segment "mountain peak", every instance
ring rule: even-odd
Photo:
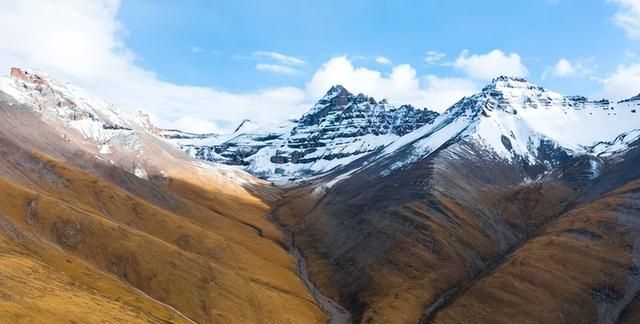
[[[502,75],[497,77],[492,81],[493,83],[500,82],[511,82],[509,81],[517,82],[526,83],[529,81],[525,79],[526,78],[511,76],[506,75]]]
[[[505,76],[503,75],[493,79],[491,83],[487,85],[484,89],[492,90],[517,89],[542,90],[544,90],[544,88],[533,84],[527,80],[521,77]]]
[[[325,98],[334,98],[340,96],[347,96],[352,95],[345,87],[340,84],[336,84],[331,87],[326,93],[324,97]]]

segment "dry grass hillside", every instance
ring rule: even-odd
[[[325,321],[325,317],[295,272],[294,261],[284,247],[282,234],[267,218],[278,192],[243,174],[224,175],[225,170],[192,161],[173,149],[151,139],[145,148],[165,157],[145,156],[146,159],[159,161],[148,169],[162,169],[162,174],[151,174],[148,180],[138,178],[122,167],[130,157],[124,155],[114,165],[95,155],[81,139],[68,141],[56,130],[49,127],[33,114],[23,111],[18,107],[3,106],[2,112],[8,123],[0,132],[0,271],[2,275],[0,282],[0,322],[25,322],[127,323],[144,322],[175,323],[186,322],[213,323],[316,323]],[[23,129],[22,124],[29,124],[31,128]]]
[[[635,181],[606,195],[601,199],[568,212],[546,227],[544,231],[506,257],[503,262],[484,277],[474,283],[448,306],[434,317],[433,323],[615,323],[625,310],[629,313],[626,317],[630,319],[637,310],[632,303],[640,291],[639,263],[640,247],[638,203],[640,199],[640,181]]]
[[[584,158],[570,159],[555,172],[538,181],[526,183],[522,180],[529,171],[482,159],[481,152],[464,156],[458,152],[474,152],[474,147],[451,146],[408,168],[384,177],[377,176],[386,165],[377,165],[323,190],[318,189],[321,183],[289,191],[276,213],[280,221],[288,226],[309,261],[311,276],[323,292],[347,308],[357,321],[365,323],[592,323],[611,315],[599,315],[599,311],[625,315],[630,318],[638,314],[596,302],[600,295],[624,306],[630,301],[618,301],[626,292],[627,273],[636,271],[630,262],[634,237],[638,237],[632,217],[640,212],[637,193],[616,191],[593,203],[584,200],[593,191],[599,197],[638,178],[638,172],[612,162],[596,187],[588,181],[589,160]],[[631,165],[639,161],[636,150],[627,154],[626,163]]]

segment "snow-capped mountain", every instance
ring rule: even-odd
[[[0,78],[0,89],[18,102],[32,106],[48,121],[59,126],[76,130],[86,138],[96,142],[102,152],[109,152],[112,145],[116,145],[122,148],[133,151],[139,148],[139,142],[135,134],[136,130],[143,130],[152,131],[153,127],[147,115],[141,112],[137,114],[130,114],[119,110],[113,106],[97,98],[86,93],[80,89],[60,82],[42,73],[25,71],[17,68],[12,68],[9,78]]]
[[[292,179],[310,179],[344,167],[361,158],[360,164],[370,164],[401,149],[412,151],[405,158],[394,163],[388,172],[424,158],[447,142],[463,139],[474,142],[496,158],[529,165],[546,165],[547,170],[559,155],[611,155],[624,150],[640,135],[640,96],[617,102],[604,100],[594,101],[578,96],[565,96],[533,84],[521,78],[499,77],[475,95],[461,100],[442,114],[409,106],[393,107],[384,100],[379,102],[362,94],[354,95],[339,85],[332,87],[314,107],[297,121],[269,127],[254,127],[244,132],[241,127],[231,135],[192,135],[175,138],[167,137],[193,156],[201,159],[242,166],[248,171],[261,177],[273,180]]]
[[[484,154],[493,155],[495,159],[505,160],[511,163],[523,163],[527,165],[542,165],[549,169],[558,157],[564,155],[574,156],[579,155],[608,156],[627,150],[630,143],[640,139],[640,114],[636,112],[640,105],[640,100],[636,97],[616,103],[607,100],[591,101],[584,97],[562,95],[531,83],[521,78],[499,77],[475,95],[461,100],[446,111],[431,124],[392,143],[370,160],[377,160],[402,148],[412,152],[408,157],[391,166],[391,170],[402,167],[424,158],[447,142],[464,140],[469,141],[484,149]]]
[[[366,155],[379,150],[390,143],[415,130],[434,121],[438,113],[425,109],[417,109],[409,105],[394,107],[385,100],[377,101],[373,98],[362,94],[354,95],[340,85],[336,85],[305,114],[297,121],[290,121],[280,124],[262,127],[256,126],[247,127],[247,121],[243,122],[233,134],[224,136],[212,135],[203,138],[198,135],[181,136],[176,138],[169,135],[165,136],[193,156],[201,159],[235,165],[241,165],[254,174],[271,179],[306,178],[320,175],[348,164]]]
[[[613,264],[609,256],[620,255],[622,260],[613,273],[620,273],[620,292],[637,297],[639,288],[628,284],[638,277],[627,269],[637,266],[633,260],[640,237],[637,220],[640,182],[640,118],[637,97],[619,102],[593,101],[580,97],[566,97],[517,78],[500,77],[474,95],[461,100],[430,123],[397,139],[382,149],[323,177],[294,186],[273,214],[288,225],[305,256],[321,265],[310,269],[318,283],[340,292],[335,295],[358,322],[379,322],[383,313],[386,319],[403,317],[402,323],[493,323],[506,313],[521,314],[518,321],[509,316],[501,323],[591,323],[616,321],[598,320],[599,309],[612,309],[628,300],[611,293],[611,276],[602,277],[603,269]],[[550,312],[531,311],[531,301],[542,301],[564,288],[567,292],[552,305],[565,305],[581,295],[584,301],[576,304],[575,318],[568,319],[566,309],[544,308]],[[567,269],[583,269],[592,276],[576,275],[565,276]],[[613,311],[611,317],[618,317],[620,307]],[[518,300],[517,306],[505,300]]]
[[[499,77],[475,95],[461,100],[442,114],[409,106],[394,107],[385,100],[379,101],[363,94],[354,95],[340,85],[333,86],[302,118],[271,125],[258,125],[246,119],[230,134],[198,134],[177,130],[164,130],[154,127],[145,113],[127,113],[78,89],[41,74],[12,69],[10,78],[0,78],[0,89],[14,100],[34,107],[42,117],[66,136],[80,135],[80,141],[95,148],[96,154],[112,161],[118,161],[123,154],[133,156],[132,172],[146,178],[149,167],[145,167],[145,143],[155,143],[157,135],[198,159],[239,166],[253,174],[274,181],[307,180],[330,174],[352,173],[402,151],[403,155],[388,166],[383,175],[405,167],[426,157],[447,143],[467,141],[482,149],[482,153],[507,162],[541,167],[549,172],[564,156],[586,155],[604,157],[621,153],[640,137],[640,95],[617,102],[605,100],[594,101],[578,96],[564,96],[519,78]]]
[[[187,157],[172,144],[168,144],[164,138],[182,139],[209,138],[210,134],[192,134],[175,130],[161,130],[152,124],[148,115],[140,111],[133,113],[120,109],[80,89],[56,80],[43,73],[22,70],[18,68],[12,68],[9,77],[0,77],[0,100],[7,102],[11,106],[26,107],[28,111],[36,112],[34,116],[56,131],[64,140],[79,146],[81,150],[94,154],[96,158],[118,166],[141,178],[158,177],[164,179],[171,168],[170,161],[174,159],[183,160]],[[202,163],[203,169],[214,170],[218,173],[228,175],[235,179],[246,178],[244,172],[225,166]]]

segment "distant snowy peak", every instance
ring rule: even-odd
[[[554,147],[566,150],[572,154],[588,154],[591,147],[599,144],[601,150],[604,143],[613,142],[617,136],[640,128],[640,116],[636,111],[632,99],[615,104],[607,100],[592,101],[580,96],[565,96],[533,84],[521,78],[499,77],[477,94],[458,102],[444,114],[451,119],[468,118],[470,125],[468,135],[474,138],[481,144],[490,148],[504,158],[510,160],[521,157],[530,163],[540,163],[541,151]]]
[[[100,99],[91,96],[79,89],[65,84],[53,79],[42,73],[26,71],[16,68],[12,68],[10,74],[10,78],[2,81],[2,90],[8,93],[13,94],[15,99],[26,103],[33,103],[40,111],[46,111],[55,113],[60,118],[71,121],[76,121],[88,119],[99,121],[110,127],[131,127],[130,122],[122,118],[119,113],[115,111],[113,107]]]
[[[552,166],[557,156],[586,154],[604,156],[623,151],[638,138],[640,126],[640,114],[635,112],[640,100],[632,98],[616,104],[606,100],[592,101],[580,96],[564,96],[531,83],[522,78],[498,77],[472,97],[464,98],[442,114],[408,105],[396,107],[363,94],[353,94],[341,85],[335,85],[306,113],[298,120],[277,128],[254,127],[249,121],[244,121],[233,134],[219,137],[208,136],[200,137],[194,135],[172,141],[196,158],[241,166],[256,175],[276,181],[287,179],[309,179],[333,172],[365,157],[368,165],[386,157],[397,159],[390,168],[389,172],[423,159],[444,145],[463,141],[484,149],[485,154],[514,163]],[[395,157],[395,152],[412,152],[404,158]]]
[[[372,97],[362,94],[355,95],[340,85],[335,85],[306,113],[300,119],[273,126],[257,126],[249,120],[243,121],[233,133],[216,138],[208,136],[204,138],[164,133],[165,137],[193,156],[201,159],[235,165],[241,165],[254,174],[270,179],[307,178],[317,176],[346,165],[363,156],[380,150],[400,137],[434,121],[439,114],[425,109],[417,109],[409,105],[397,107],[391,105],[385,100],[378,102]]]
[[[406,128],[407,124],[422,126],[435,118],[439,113],[425,109],[417,109],[410,105],[405,105],[397,108],[388,104],[387,100],[377,101],[372,97],[362,94],[354,95],[341,85],[334,85],[329,90],[311,109],[300,118],[298,128],[337,126],[339,125],[361,127],[371,126],[373,132],[383,134],[389,132],[399,135],[403,135],[416,128]],[[366,130],[358,129],[362,131],[367,132]]]
[[[592,107],[603,109],[608,109],[611,103],[607,100],[591,101],[582,96],[565,96],[537,85],[533,84],[522,78],[501,76],[495,79],[478,93],[468,98],[464,98],[450,109],[449,113],[457,115],[464,115],[473,116],[481,114],[488,116],[495,111],[500,111],[515,114],[525,109],[556,109],[567,110],[572,109],[576,110]]]
[[[10,96],[13,100],[31,107],[39,114],[44,121],[57,128],[64,137],[69,136],[68,130],[74,130],[78,132],[84,142],[96,144],[100,154],[107,155],[111,154],[116,147],[128,151],[138,151],[141,147],[139,132],[157,133],[159,130],[152,124],[148,115],[141,112],[131,114],[118,110],[104,101],[88,94],[80,89],[58,81],[42,73],[23,70],[18,68],[12,68],[8,77],[0,77],[0,91]]]

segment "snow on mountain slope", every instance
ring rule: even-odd
[[[113,144],[132,151],[139,149],[139,143],[133,135],[135,129],[143,129],[150,130],[152,126],[147,116],[141,113],[134,115],[118,110],[111,105],[95,97],[89,95],[82,90],[57,81],[41,73],[36,73],[13,68],[10,77],[0,77],[0,90],[10,95],[19,103],[34,106],[39,113],[49,122],[77,130],[86,138],[94,141],[101,146],[101,151],[105,152],[109,151],[108,146]]]
[[[298,120],[269,125],[257,125],[249,120],[243,121],[232,134],[197,134],[176,130],[161,130],[152,125],[144,113],[131,114],[120,110],[71,86],[61,83],[42,74],[12,69],[10,78],[0,78],[0,90],[19,103],[31,106],[47,121],[69,140],[77,133],[80,141],[92,148],[96,155],[114,163],[123,163],[122,154],[130,155],[131,172],[141,177],[149,177],[149,167],[144,162],[148,155],[166,150],[157,148],[167,141],[197,159],[239,166],[253,174],[273,181],[306,180],[326,175],[342,168],[351,174],[356,169],[392,155],[398,151],[411,151],[391,164],[387,174],[424,158],[445,144],[464,139],[486,149],[485,153],[512,163],[525,163],[529,165],[553,165],[549,152],[561,151],[569,155],[611,156],[627,150],[629,145],[640,138],[640,96],[614,103],[606,100],[592,101],[584,97],[567,97],[519,78],[499,77],[477,94],[461,100],[442,114],[409,106],[395,107],[362,94],[355,95],[338,85],[331,88],[323,98]]]
[[[203,160],[231,165],[250,166],[252,160],[256,159],[254,155],[258,154],[261,150],[283,146],[287,136],[295,126],[295,122],[289,121],[278,124],[260,126],[246,120],[231,134],[195,134],[171,130],[163,130],[158,134],[193,157]],[[269,157],[265,157],[266,161],[269,161]],[[269,152],[273,153],[270,149]]]
[[[342,167],[362,157],[377,151],[401,137],[434,120],[438,114],[425,109],[417,109],[408,105],[397,108],[388,104],[386,100],[378,101],[362,94],[356,95],[352,94],[340,85],[336,85],[308,112],[298,120],[269,126],[257,126],[245,120],[233,134],[221,136],[178,138],[165,137],[193,156],[201,159],[235,165],[241,165],[250,172],[261,177],[276,181],[283,181],[294,178],[307,179],[325,174],[337,168]]]
[[[576,154],[588,153],[590,147],[602,141],[615,139],[620,134],[640,128],[640,115],[633,109],[639,102],[634,100],[615,104],[606,100],[590,101],[583,97],[567,97],[534,85],[522,79],[506,78],[498,78],[480,94],[469,100],[476,102],[476,107],[482,107],[483,116],[477,126],[477,138],[489,145],[503,157],[510,159],[517,155],[525,157],[531,162],[535,161],[540,142],[544,140],[550,140],[555,144]]]
[[[522,78],[499,77],[475,95],[461,100],[442,114],[407,106],[393,107],[384,100],[379,102],[362,94],[354,95],[339,85],[332,87],[323,98],[297,121],[262,128],[245,120],[232,135],[196,135],[179,136],[162,133],[164,137],[196,158],[239,166],[254,174],[273,181],[306,180],[326,175],[361,159],[360,163],[369,165],[400,150],[411,152],[392,164],[386,174],[426,157],[446,143],[464,139],[486,149],[486,153],[511,163],[522,162],[532,166],[553,164],[551,153],[560,151],[570,155],[611,155],[626,150],[629,144],[638,139],[640,124],[640,96],[614,103],[606,100],[594,101],[578,96],[568,97],[530,83]],[[351,173],[360,166],[353,165],[343,171]]]
[[[499,77],[475,95],[461,100],[436,119],[433,123],[403,137],[386,147],[380,154],[370,157],[369,164],[408,146],[411,154],[393,164],[385,174],[424,158],[447,142],[464,139],[486,149],[486,154],[492,154],[497,158],[513,163],[520,161],[530,165],[546,165],[553,164],[548,155],[549,151],[560,150],[569,155],[592,155],[607,156],[625,151],[629,145],[640,138],[640,116],[637,112],[640,102],[638,97],[616,103],[605,100],[591,101],[583,97],[567,97],[532,84],[521,78]]]
[[[9,77],[0,77],[0,99],[17,109],[26,109],[34,111],[37,117],[55,130],[65,142],[70,142],[99,159],[118,166],[139,177],[148,179],[152,177],[163,179],[170,176],[171,171],[186,168],[210,180],[214,178],[220,181],[232,180],[240,184],[255,181],[255,179],[241,170],[222,165],[217,165],[193,160],[157,135],[179,138],[206,139],[210,135],[196,135],[174,130],[160,130],[151,123],[148,115],[141,112],[133,114],[119,109],[79,89],[60,82],[44,74],[13,68]]]

